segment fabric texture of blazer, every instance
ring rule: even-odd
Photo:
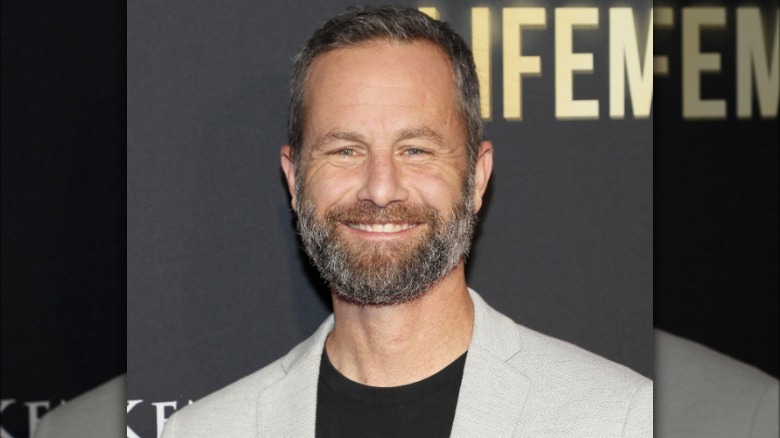
[[[779,393],[780,385],[777,379],[755,368],[695,342],[656,329],[656,381],[660,387],[656,396],[658,436],[662,438],[776,438],[780,435]]]
[[[126,424],[126,375],[123,374],[59,406],[43,416],[34,433],[34,438],[93,438],[120,437]]]
[[[519,437],[526,438],[556,437],[599,438],[622,437],[653,437],[653,382],[627,368],[565,342],[544,335],[519,325],[490,307],[476,292],[470,290],[474,308],[474,326],[463,375],[451,437],[456,438]],[[331,315],[311,337],[297,346],[286,355],[260,370],[178,411],[168,418],[162,438],[257,438],[314,438],[320,359],[326,337],[334,325]]]

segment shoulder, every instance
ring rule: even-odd
[[[258,393],[282,378],[285,374],[282,364],[285,358],[281,358],[259,370],[229,385],[214,392],[192,404],[179,410],[168,419],[162,436],[166,438],[171,437],[198,436],[217,436],[230,430],[230,436],[255,436],[256,425],[254,421]]]
[[[508,362],[520,369],[535,380],[540,380],[553,384],[584,386],[604,385],[629,390],[652,383],[649,379],[623,365],[617,363],[565,341],[540,333],[520,325],[516,325],[517,336],[521,339],[523,349]]]
[[[284,379],[293,368],[310,368],[314,358],[318,362],[324,341],[332,326],[332,315],[319,328],[313,335],[295,347],[284,356],[259,370],[179,410],[168,419],[162,434],[162,438],[185,437],[211,437],[216,436],[245,437],[255,437],[257,433],[257,414],[262,393]]]
[[[489,306],[473,293],[472,297],[475,305],[475,337],[478,341],[476,347],[487,351],[513,369],[518,379],[526,380],[527,388],[519,429],[535,436],[634,436],[651,437],[653,428],[653,382],[633,370],[565,341],[538,332],[518,324]]]
[[[656,335],[656,372],[659,384],[659,410],[658,417],[659,431],[670,437],[698,437],[745,436],[758,437],[778,435],[778,380],[753,367],[697,343],[657,330]]]
[[[575,386],[604,385],[629,389],[653,384],[650,380],[627,367],[612,361],[565,341],[543,334],[521,325],[492,308],[478,295],[472,291],[472,297],[475,307],[475,342],[489,350],[532,380],[552,385]]]
[[[762,389],[770,385],[777,384],[777,379],[749,365],[697,343],[657,329],[655,333],[657,356],[657,364],[660,371],[668,372],[668,377],[678,383],[693,384],[695,380],[711,380],[730,385],[739,386],[750,391]],[[684,378],[686,382],[681,382],[679,378]]]
[[[522,351],[507,362],[532,381],[528,402],[546,412],[556,413],[556,417],[548,420],[556,422],[567,422],[576,430],[592,428],[601,431],[602,436],[651,436],[653,428],[653,381],[626,367],[569,343],[534,331],[518,325],[517,330],[523,344]]]
[[[51,411],[43,417],[36,430],[35,437],[40,438],[56,437],[61,438],[76,437],[80,438],[101,437],[107,434],[112,435],[114,430],[118,437],[122,432],[125,422],[125,375],[121,375],[75,398]]]

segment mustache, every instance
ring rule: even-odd
[[[427,206],[417,206],[404,203],[391,203],[384,207],[379,207],[369,201],[365,201],[346,206],[336,206],[329,209],[325,215],[325,219],[332,222],[338,222],[356,224],[401,223],[411,224],[432,223],[439,220],[439,214],[433,207]]]

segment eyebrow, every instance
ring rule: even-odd
[[[407,129],[400,132],[396,139],[396,142],[406,140],[419,138],[431,140],[440,145],[444,143],[443,138],[438,132],[430,128],[426,127],[417,127],[415,128]]]
[[[339,140],[351,142],[363,143],[365,144],[366,142],[363,136],[355,132],[345,131],[330,131],[318,139],[315,143],[315,147],[318,147],[330,142]]]
[[[395,142],[419,138],[431,140],[439,144],[444,144],[443,137],[436,131],[427,127],[414,127],[416,128],[405,129],[399,132],[395,139]],[[365,138],[357,132],[349,131],[331,131],[319,138],[315,143],[315,147],[321,146],[333,141],[346,141],[366,144],[367,142]]]

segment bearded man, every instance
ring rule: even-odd
[[[493,165],[493,146],[482,137],[478,84],[471,52],[461,37],[446,25],[412,9],[389,7],[356,7],[339,14],[317,30],[296,58],[291,88],[289,144],[281,149],[281,164],[298,218],[298,230],[307,253],[331,289],[334,313],[312,336],[278,361],[174,414],[165,425],[164,438],[187,437],[652,437],[652,383],[637,373],[573,346],[521,327],[489,306],[466,285],[464,264]]]

